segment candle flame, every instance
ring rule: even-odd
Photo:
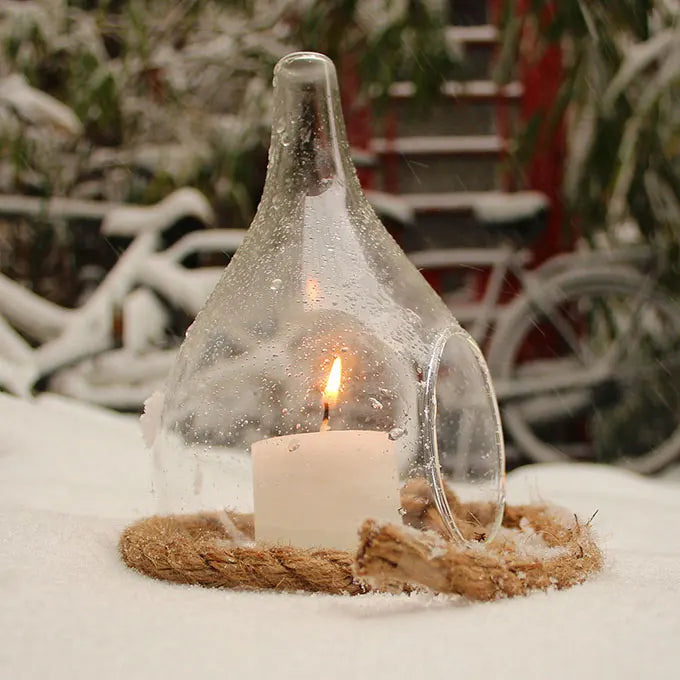
[[[337,398],[340,387],[342,366],[340,357],[335,357],[324,392],[324,401],[330,404],[334,404]]]

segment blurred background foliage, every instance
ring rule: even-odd
[[[414,111],[427,109],[438,95],[442,81],[464,73],[465,66],[444,35],[453,2],[427,0],[4,0],[0,5],[0,193],[146,203],[155,202],[179,186],[194,185],[210,198],[222,227],[246,227],[253,216],[263,184],[268,143],[272,68],[281,55],[297,49],[324,51],[336,61],[344,87],[347,114],[369,105],[374,117],[382,115],[388,102],[388,87],[396,80],[410,80],[415,84]],[[560,45],[565,74],[559,95],[549,110],[539,110],[516,131],[511,162],[525,168],[542,141],[566,121],[568,152],[563,193],[568,210],[564,229],[574,226],[592,241],[647,240],[667,257],[666,279],[680,289],[680,105],[680,3],[676,0],[616,0],[607,3],[498,0],[501,40],[497,63],[497,80],[507,82],[515,78],[521,58],[540,59],[542,51]],[[86,235],[85,231],[39,220],[20,225],[23,240],[28,229],[44,247],[25,250],[40,253]],[[29,264],[11,256],[0,268],[45,295],[34,273],[49,257]],[[37,92],[52,95],[63,108],[35,99]],[[0,232],[3,243],[16,241],[14,227]],[[59,300],[73,299],[72,291]]]
[[[342,79],[349,74],[356,89],[346,107],[384,109],[389,85],[399,77],[415,82],[414,109],[425,106],[438,95],[441,80],[457,70],[460,58],[445,43],[446,5],[434,0],[205,0],[4,0],[0,5],[0,194],[71,198],[144,204],[156,202],[180,186],[195,186],[213,203],[219,227],[248,227],[258,203],[264,179],[269,138],[272,69],[280,57],[299,48],[324,52],[334,58]],[[116,260],[118,244],[108,249],[89,224],[40,219],[0,221],[0,270],[51,300],[68,305],[76,304]]]
[[[532,45],[532,59],[539,59],[546,49],[559,44],[563,60],[563,81],[557,98],[547,110],[538,110],[517,135],[512,160],[521,168],[526,167],[541,140],[541,134],[552,134],[564,119],[566,123],[567,149],[563,193],[568,211],[567,217],[586,238],[615,245],[632,240],[647,240],[664,256],[664,277],[677,291],[680,287],[680,3],[676,0],[613,0],[609,2],[555,2],[551,0],[503,0],[501,19],[503,38],[496,78],[503,83],[509,81],[527,43]]]
[[[441,80],[456,67],[457,59],[444,40],[445,14],[440,3],[414,0],[327,0],[323,2],[280,0],[78,0],[64,1],[36,0],[29,2],[3,2],[0,6],[0,78],[11,76],[14,92],[24,84],[53,96],[73,111],[78,119],[62,125],[39,125],[16,106],[0,106],[0,192],[45,196],[58,195],[116,201],[155,202],[177,186],[194,185],[211,199],[222,226],[247,227],[256,207],[264,177],[270,120],[270,85],[273,66],[282,55],[299,48],[324,52],[334,58],[341,74],[353,69],[362,88],[353,95],[360,102],[384,103],[389,85],[397,78],[413,80],[416,90],[415,104],[422,106],[438,94]]]

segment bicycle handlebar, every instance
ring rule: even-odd
[[[156,204],[149,206],[135,206],[123,205],[117,206],[108,212],[104,218],[101,227],[101,233],[105,235],[128,236],[136,236],[140,234],[153,232],[157,233],[184,217],[195,217],[207,225],[212,224],[214,220],[214,214],[208,201],[204,195],[196,189],[186,187],[177,190]]]

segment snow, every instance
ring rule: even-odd
[[[365,192],[366,197],[378,215],[383,218],[390,218],[395,220],[402,225],[413,225],[415,219],[415,215],[414,211],[406,200],[400,196],[383,192],[370,190]]]
[[[447,39],[452,43],[464,43],[493,44],[498,40],[499,34],[498,28],[493,25],[472,25],[470,26],[449,26],[446,30]]]
[[[15,74],[0,80],[0,103],[11,108],[22,118],[33,124],[49,126],[56,131],[72,136],[77,137],[81,135],[83,131],[82,123],[71,109],[46,93],[31,87],[23,76]]]
[[[488,192],[465,191],[458,191],[454,192],[426,193],[419,193],[407,194],[402,197],[415,211],[422,212],[457,211],[470,211],[480,197],[484,197]]]
[[[550,499],[587,518],[599,510],[594,522],[607,556],[606,571],[582,586],[563,592],[538,593],[529,597],[474,605],[441,596],[374,595],[352,598],[229,592],[154,582],[126,568],[119,559],[115,542],[128,521],[154,512],[155,504],[150,492],[150,456],[145,450],[136,419],[45,394],[31,403],[0,394],[0,677],[18,680],[25,678],[226,678],[412,678],[417,677],[626,679],[675,677],[680,657],[677,642],[680,631],[680,488],[677,472],[663,480],[644,479],[624,471],[584,465],[547,465],[523,467],[508,476],[508,494],[512,503]]]
[[[0,367],[0,386],[25,396],[37,379],[59,370],[50,380],[51,389],[85,400],[120,408],[136,408],[163,379],[168,370],[170,353],[155,351],[166,341],[167,311],[156,292],[134,286],[142,284],[181,306],[192,316],[196,315],[221,275],[222,267],[206,267],[195,270],[184,268],[180,261],[192,252],[234,252],[243,239],[244,230],[206,230],[187,234],[163,253],[156,253],[160,243],[158,233],[181,218],[191,215],[207,223],[214,219],[211,207],[204,195],[192,188],[181,188],[153,206],[114,205],[104,217],[101,228],[103,234],[134,236],[134,240],[83,306],[75,310],[63,308],[39,297],[0,273],[0,296],[7,322],[0,316]],[[95,356],[103,352],[111,353],[113,313],[118,306],[122,308],[124,356]],[[41,344],[34,349],[13,329],[12,325]],[[130,364],[135,371],[130,375]]]
[[[140,352],[136,353],[124,347],[105,352],[93,357],[86,358],[74,365],[62,369],[49,378],[49,390],[78,400],[124,410],[137,410],[154,389],[162,385],[175,360],[175,349]]]
[[[130,236],[135,236],[142,233],[158,232],[184,217],[195,217],[206,224],[213,223],[214,215],[211,207],[205,196],[197,190],[189,187],[185,187],[175,191],[155,205],[149,206],[135,206],[123,205],[117,206],[107,213],[101,225],[101,233],[105,235]]]
[[[500,137],[493,135],[462,135],[458,136],[416,136],[391,139],[381,138],[372,138],[370,150],[377,154],[395,153],[421,155],[436,154],[492,154],[499,153],[505,149],[505,143]]]
[[[169,315],[166,308],[156,295],[146,288],[136,288],[123,300],[122,309],[122,341],[124,346],[132,352],[141,352],[150,346],[162,346],[165,337],[165,333],[169,320]]]
[[[603,97],[603,108],[610,112],[616,100],[626,89],[634,79],[639,77],[642,72],[655,60],[661,60],[665,58],[666,54],[673,46],[680,35],[680,28],[670,28],[660,31],[648,40],[628,46],[626,55],[618,71],[608,86]]]
[[[441,87],[441,94],[447,98],[490,99],[500,97],[511,99],[517,99],[523,95],[523,86],[521,82],[514,81],[504,85],[500,85],[490,80],[470,80],[466,81],[445,81]],[[416,92],[416,85],[410,81],[398,81],[389,86],[389,95],[396,98],[412,98]]]
[[[102,201],[96,201],[57,197],[47,198],[20,195],[0,195],[0,216],[21,216],[29,218],[37,218],[50,219],[55,221],[66,218],[86,220],[90,222],[98,222],[113,208],[119,204]]]
[[[37,378],[37,369],[31,352],[31,348],[7,323],[0,315],[0,384],[5,385],[16,394],[23,396],[28,396],[29,392],[28,386]]]
[[[530,218],[539,214],[542,210],[546,210],[549,205],[548,199],[543,193],[534,191],[524,191],[515,193],[495,192],[489,192],[477,196],[473,205],[473,213],[478,221],[485,223],[508,222]]]

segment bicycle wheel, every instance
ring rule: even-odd
[[[521,296],[512,306],[492,339],[488,362],[494,380],[509,387],[506,399],[500,394],[503,423],[514,443],[535,461],[546,462],[573,458],[615,463],[646,474],[657,471],[679,456],[680,450],[680,309],[669,297],[651,287],[649,280],[634,270],[610,268],[567,272],[542,285],[538,296]]]

